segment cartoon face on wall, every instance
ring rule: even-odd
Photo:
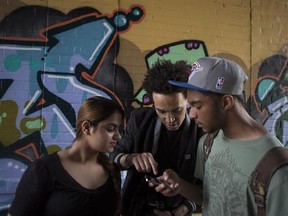
[[[186,61],[191,64],[199,58],[201,57],[208,56],[208,52],[205,44],[203,41],[195,40],[182,40],[184,41],[179,41],[161,46],[156,48],[147,54],[145,58],[147,69],[151,68],[154,63],[159,59],[170,60],[171,62],[175,62],[181,60]],[[135,93],[135,98],[136,102],[142,106],[152,106],[152,100],[146,93],[146,91],[141,88]]]

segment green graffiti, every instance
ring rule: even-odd
[[[7,113],[5,112],[4,111],[0,117],[0,125],[2,125],[2,123],[7,116]]]
[[[142,89],[139,93],[138,91],[138,93],[135,97],[136,100],[141,101],[142,101],[144,96],[145,96],[146,92],[146,91]]]
[[[20,58],[16,55],[9,55],[5,58],[4,62],[4,66],[7,71],[14,72],[18,70],[21,66],[21,62]]]
[[[259,83],[258,92],[257,91],[258,95],[258,96],[261,101],[265,100],[264,99],[268,94],[274,86],[275,85],[275,81],[271,79],[264,79]]]
[[[35,131],[44,129],[46,126],[46,119],[40,116],[39,117],[33,118],[24,118],[22,119],[20,124],[22,132],[25,134],[29,134]]]
[[[173,63],[177,61],[182,60],[186,61],[191,64],[196,60],[201,57],[207,56],[206,46],[204,42],[203,41],[191,40],[186,40],[184,41],[180,41],[173,43],[164,45],[157,48],[150,52],[146,57],[147,63],[148,63],[148,67],[151,68],[154,63],[159,59],[164,60],[169,60]]]
[[[43,121],[39,119],[37,119],[33,121],[26,122],[26,127],[29,129],[37,129],[42,128],[43,124]]]

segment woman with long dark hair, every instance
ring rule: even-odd
[[[119,129],[124,117],[124,113],[121,107],[109,99],[98,97],[93,97],[84,101],[79,110],[77,118],[77,124],[76,137],[70,148],[65,149],[34,161],[32,162],[23,175],[17,188],[16,195],[9,210],[9,215],[15,216],[52,215],[66,216],[81,215],[85,216],[94,215],[102,216],[119,215],[120,185],[120,172],[110,159],[107,157],[106,153],[112,152],[117,142],[121,137],[119,133]]]

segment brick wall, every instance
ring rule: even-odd
[[[129,0],[90,0],[85,1],[69,0],[0,0],[1,5],[0,12],[0,63],[0,166],[1,178],[4,183],[0,187],[0,195],[4,200],[0,205],[0,209],[5,209],[11,200],[22,172],[29,163],[40,155],[50,153],[66,147],[73,141],[75,125],[75,114],[82,100],[91,95],[99,94],[108,97],[114,97],[126,110],[128,114],[135,107],[149,105],[149,100],[145,100],[145,93],[141,88],[141,82],[146,71],[157,58],[176,60],[183,59],[192,62],[200,56],[221,56],[234,60],[244,68],[250,79],[246,86],[248,109],[252,116],[276,134],[286,146],[287,139],[286,100],[287,27],[288,22],[287,9],[288,1],[280,0],[200,0],[160,0],[156,1],[150,0],[135,1]],[[72,115],[68,114],[72,109]]]

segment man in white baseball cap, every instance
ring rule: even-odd
[[[170,84],[182,87],[187,89],[187,98],[191,107],[189,115],[206,133],[211,133],[218,132],[215,136],[212,148],[206,149],[204,143],[207,134],[200,139],[198,147],[196,166],[194,176],[203,181],[203,186],[199,186],[193,185],[183,180],[172,170],[166,170],[159,179],[163,181],[167,181],[171,183],[168,188],[165,184],[161,184],[154,189],[159,192],[167,196],[174,195],[178,193],[202,206],[203,211],[201,215],[218,215],[257,215],[257,209],[254,196],[249,185],[250,175],[258,162],[267,151],[276,146],[282,146],[281,142],[263,126],[252,118],[244,108],[242,95],[245,81],[248,79],[243,70],[239,65],[232,61],[217,57],[203,57],[194,62],[189,79],[187,83],[182,82],[170,81]],[[276,171],[271,180],[268,191],[265,204],[266,208],[266,215],[271,216],[287,215],[288,209],[287,205],[282,204],[288,201],[288,166],[284,166]],[[207,150],[211,153],[207,155]]]

